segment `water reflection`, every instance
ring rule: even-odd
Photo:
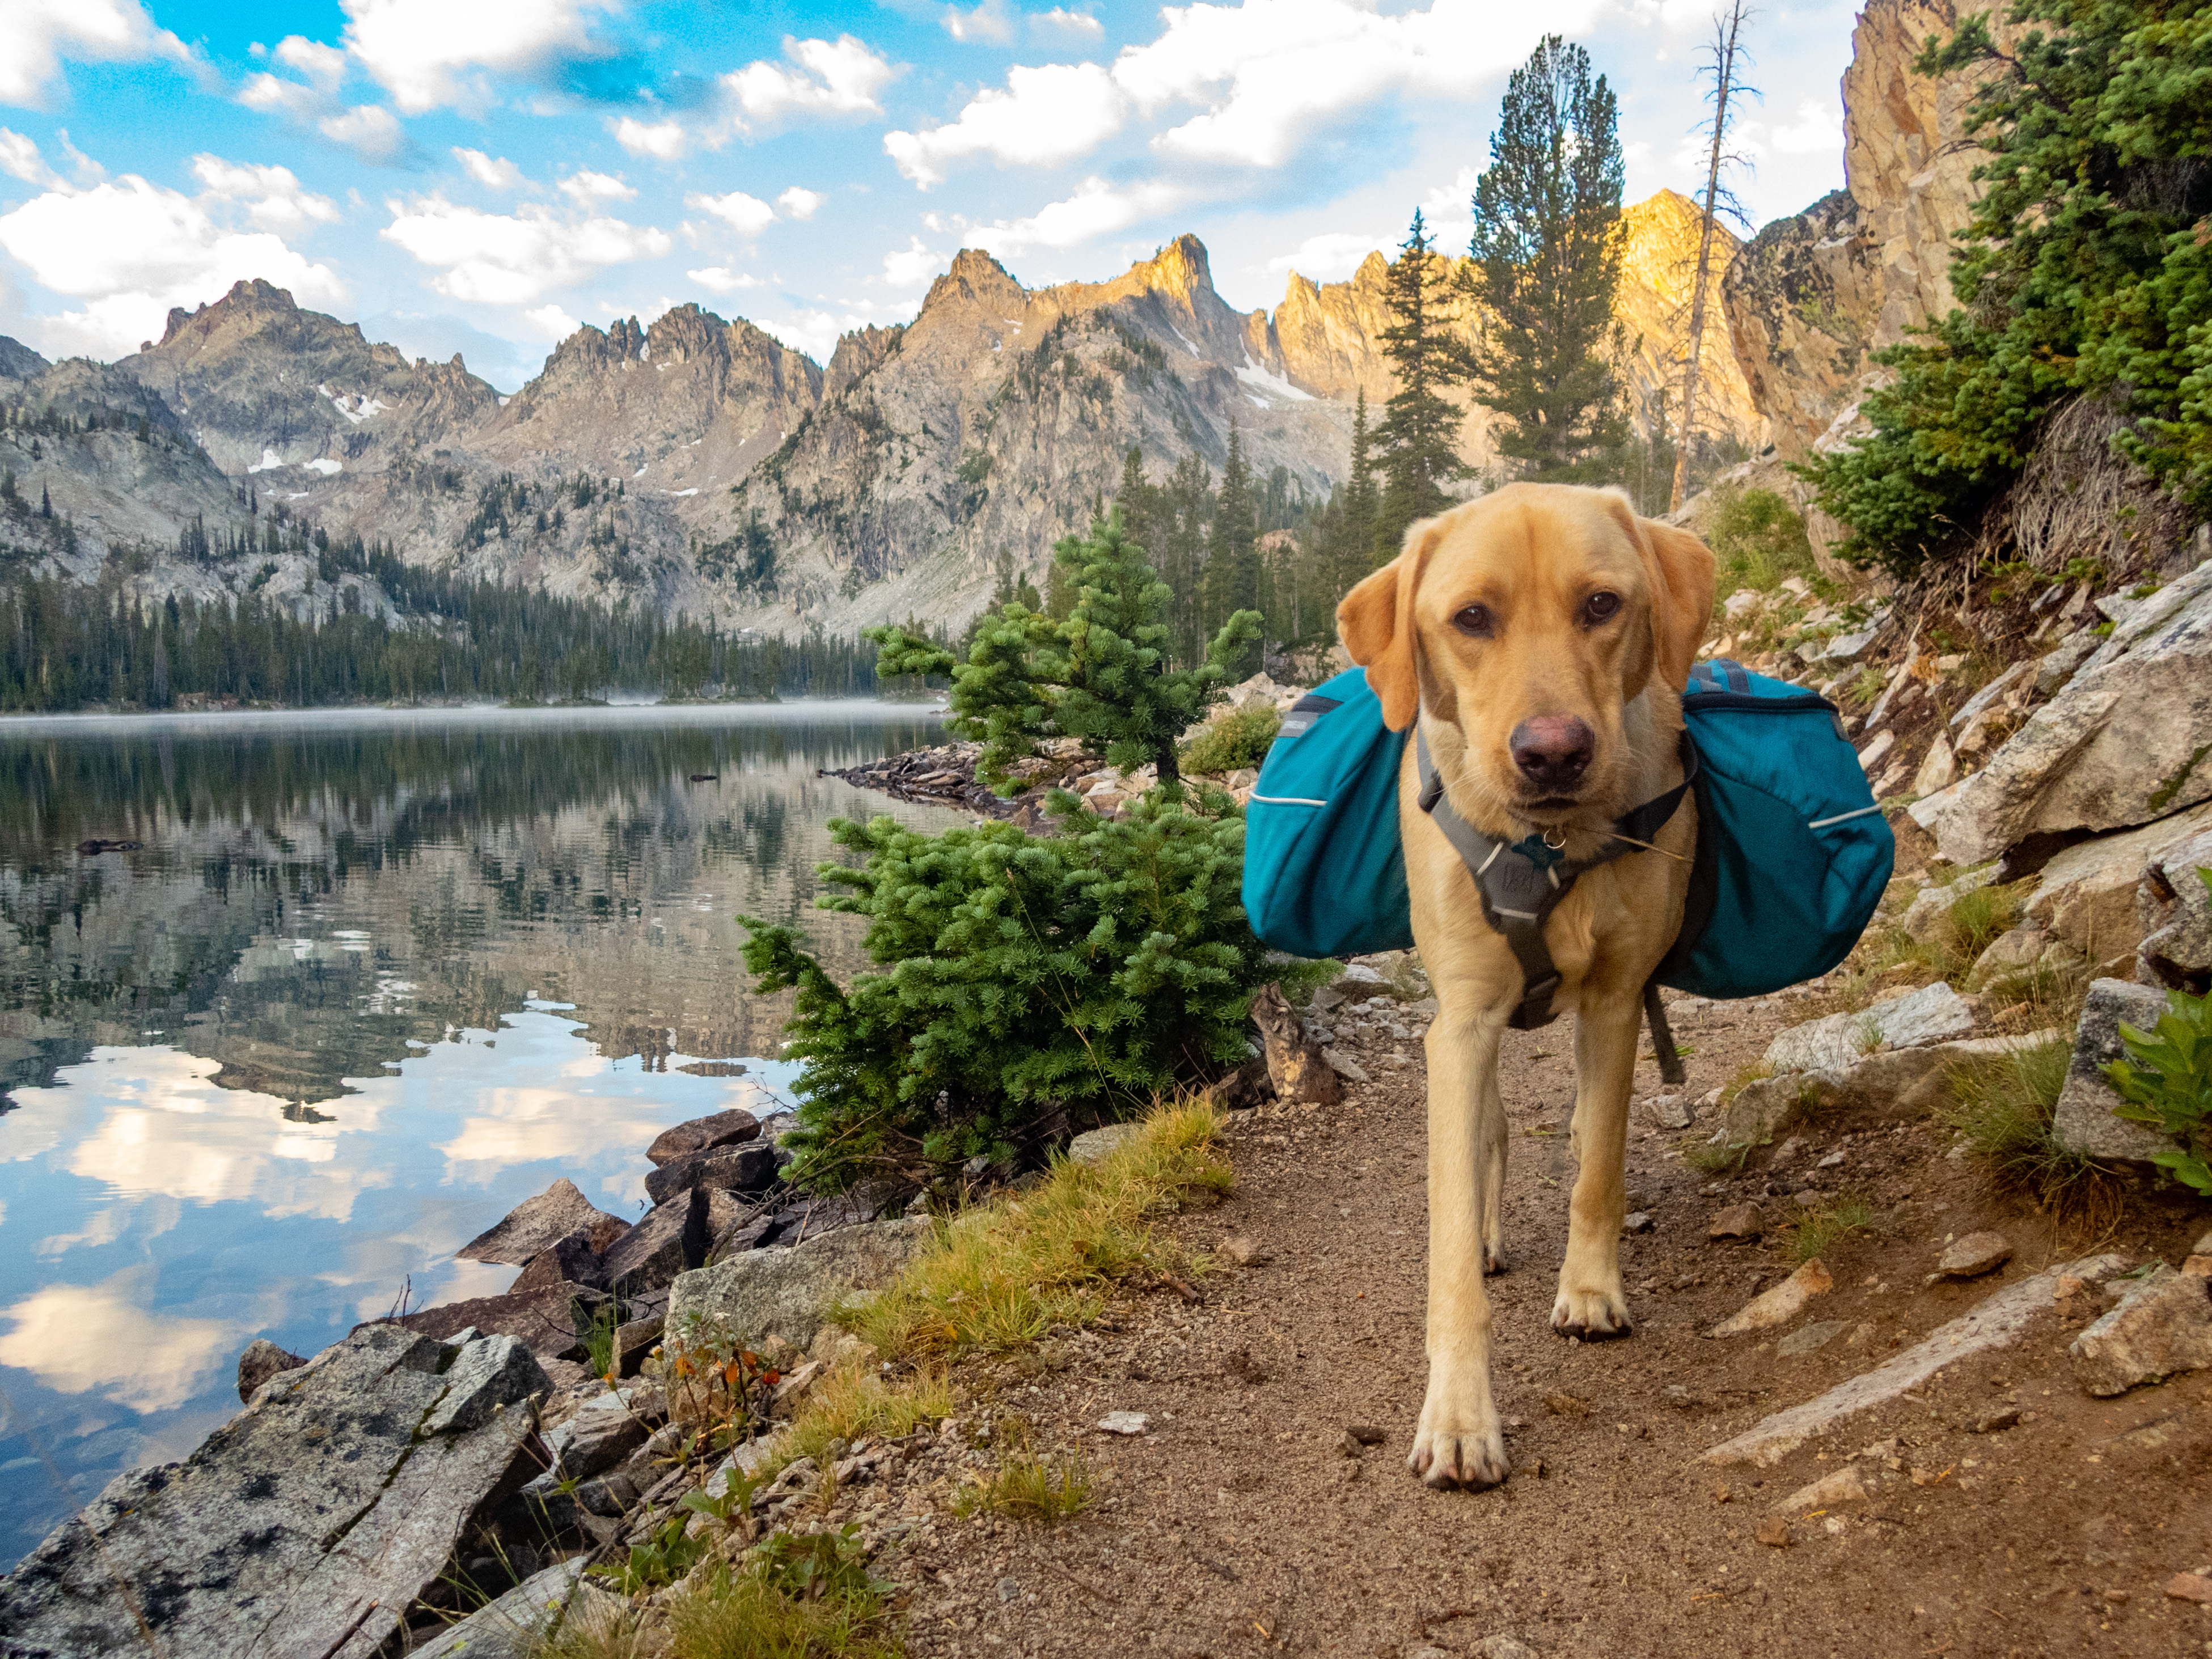
[[[788,998],[753,999],[738,960],[737,913],[802,921],[836,967],[858,965],[858,927],[811,908],[830,817],[887,810],[915,824],[956,821],[814,775],[931,736],[911,710],[823,704],[811,708],[39,722],[0,726],[0,1563],[30,1547],[65,1508],[58,1479],[82,1502],[122,1467],[181,1453],[235,1408],[230,1366],[254,1334],[312,1352],[409,1289],[416,1303],[501,1291],[513,1270],[451,1261],[450,1250],[559,1174],[619,1213],[642,1205],[643,1146],[666,1124],[726,1106],[782,1104],[790,1069],[774,1059]],[[79,854],[89,837],[143,842],[127,854]]]

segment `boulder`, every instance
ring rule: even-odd
[[[2151,1126],[2118,1116],[2116,1109],[2124,1103],[2106,1080],[2103,1067],[2126,1053],[2118,1030],[2123,1023],[2148,1031],[2166,1009],[2165,993],[2113,979],[2099,979],[2091,983],[2076,1032],[2073,1057],[2053,1115],[2053,1137],[2066,1149],[2090,1158],[2144,1161],[2172,1147],[2174,1143]]]
[[[2201,992],[2212,974],[2212,891],[2197,872],[2212,867],[2212,830],[2167,848],[2149,861],[2137,891],[2138,924],[2142,936],[2137,958],[2137,978],[2146,982]]]
[[[1321,1047],[1310,1037],[1278,986],[1269,984],[1255,995],[1251,1006],[1251,1017],[1261,1031],[1267,1070],[1278,1099],[1286,1103],[1334,1105],[1343,1100],[1344,1082],[1324,1060]]]
[[[589,1245],[587,1234],[580,1231],[556,1241],[532,1257],[509,1290],[509,1294],[532,1292],[569,1283],[602,1291],[608,1285],[605,1266]]]
[[[1115,1149],[1135,1137],[1142,1127],[1134,1121],[1106,1125],[1075,1136],[1067,1147],[1066,1158],[1072,1164],[1091,1165],[1102,1164]]]
[[[412,1659],[534,1659],[555,1637],[577,1590],[588,1557],[577,1557],[541,1571],[413,1650]]]
[[[708,1207],[705,1191],[696,1187],[672,1201],[656,1206],[603,1255],[610,1284],[618,1293],[625,1296],[667,1287],[680,1273],[699,1266],[712,1239],[707,1235]]]
[[[636,1413],[619,1408],[620,1395],[611,1392],[594,1396],[592,1402],[545,1434],[545,1443],[554,1462],[539,1479],[548,1482],[586,1480],[617,1467],[648,1438],[652,1430]]]
[[[1992,940],[1976,960],[1966,976],[1966,983],[1974,993],[1993,994],[2007,1000],[2030,994],[2039,976],[2051,974],[2078,961],[2080,957],[2037,927],[2028,925],[2013,927]]]
[[[611,1244],[628,1231],[629,1224],[597,1208],[565,1177],[556,1180],[544,1193],[520,1204],[501,1221],[453,1253],[459,1258],[524,1266],[536,1255],[569,1234],[582,1231],[593,1252],[604,1255]]]
[[[2133,959],[2144,938],[2144,920],[2137,897],[2148,870],[2175,848],[2212,833],[2212,803],[2136,829],[2084,842],[2058,853],[2043,866],[2038,885],[2022,907],[2023,918],[2095,963]]]
[[[697,1187],[727,1191],[760,1191],[773,1184],[778,1168],[778,1149],[769,1142],[757,1140],[689,1153],[665,1163],[647,1175],[645,1184],[649,1200],[659,1206]]]
[[[496,1334],[465,1342],[444,1371],[447,1392],[423,1419],[420,1432],[425,1435],[451,1434],[477,1429],[513,1403],[550,1392],[551,1382],[529,1348],[518,1337]]]
[[[1905,1048],[1970,1036],[1975,1023],[1972,1007],[1947,984],[1940,981],[1883,999],[1860,1012],[1836,1014],[1784,1030],[1771,1042],[1763,1058],[1778,1073],[1850,1068],[1878,1046]]]
[[[677,1125],[662,1132],[647,1149],[647,1158],[658,1168],[694,1153],[752,1140],[761,1134],[761,1124],[752,1113],[734,1109]]]
[[[597,1291],[574,1284],[561,1284],[534,1291],[447,1304],[400,1316],[397,1323],[406,1329],[442,1341],[471,1328],[486,1334],[510,1335],[520,1340],[542,1361],[583,1358],[586,1352],[585,1334],[591,1330],[595,1312],[607,1299]]]
[[[2208,561],[2136,607],[2052,700],[2037,710],[1978,773],[1912,805],[1911,816],[1935,836],[1943,858],[1969,866],[1997,856],[2033,834],[2118,829],[2141,824],[2212,796],[2212,767],[2203,763],[2212,744],[2212,561]]]
[[[2061,1032],[2052,1030],[2017,1036],[1967,1039],[1866,1054],[1850,1066],[1782,1073],[1747,1084],[1729,1104],[1727,1119],[1714,1138],[1717,1145],[1763,1145],[1792,1113],[1856,1111],[1909,1115],[1926,1107],[1925,1095],[1936,1079],[1961,1066],[2064,1041]]]
[[[692,1316],[725,1321],[734,1334],[757,1342],[774,1335],[798,1347],[808,1347],[822,1328],[830,1303],[852,1291],[881,1287],[912,1259],[932,1237],[933,1224],[926,1217],[842,1227],[791,1248],[770,1247],[752,1250],[677,1278],[672,1292],[666,1322],[678,1340]]]
[[[1924,886],[1899,919],[1899,928],[1917,942],[1927,943],[1947,921],[1953,903],[1970,892],[1995,883],[2000,866],[1993,862],[1977,870],[1968,871],[1947,884]]]
[[[2212,1365],[2212,1279],[2174,1273],[2160,1265],[2160,1270],[2130,1289],[2118,1304],[2081,1333],[2069,1349],[2077,1377],[2088,1393],[2103,1398],[2118,1395],[2134,1387]]]
[[[0,1582],[0,1650],[33,1654],[140,1653],[151,1624],[166,1659],[232,1659],[240,1654],[313,1655],[320,1659],[362,1659],[396,1648],[405,1613],[451,1570],[469,1519],[528,1468],[535,1414],[526,1402],[544,1377],[508,1358],[487,1370],[469,1344],[455,1357],[436,1340],[387,1322],[362,1327],[301,1367],[280,1373],[258,1394],[255,1405],[210,1435],[186,1460],[125,1474]],[[437,1434],[421,1428],[459,1386],[485,1409]]]
[[[273,1376],[306,1364],[305,1358],[285,1350],[265,1339],[255,1339],[242,1353],[239,1363],[237,1386],[240,1401],[250,1401],[254,1393]]]

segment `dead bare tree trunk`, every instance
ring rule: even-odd
[[[1723,168],[1739,160],[1726,149],[1731,124],[1730,102],[1738,94],[1756,90],[1739,85],[1740,69],[1745,56],[1739,37],[1750,14],[1741,0],[1730,0],[1729,12],[1713,17],[1714,33],[1704,72],[1712,78],[1710,96],[1713,104],[1706,184],[1702,196],[1699,243],[1695,268],[1678,443],[1671,486],[1669,512],[1680,510],[1686,495],[1687,474],[1695,437],[1703,343],[1711,277],[1711,252],[1718,215],[1734,207],[1734,197],[1723,190]]]

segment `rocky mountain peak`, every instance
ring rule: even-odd
[[[1132,267],[1129,278],[1163,294],[1172,295],[1194,308],[1198,295],[1214,295],[1207,250],[1196,235],[1185,232],[1159,251],[1153,258]]]

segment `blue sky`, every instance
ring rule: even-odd
[[[51,355],[119,356],[161,331],[168,307],[216,299],[235,279],[259,275],[417,356],[451,356],[511,391],[572,328],[695,300],[823,357],[844,328],[907,319],[958,247],[988,246],[1026,284],[1109,276],[1186,229],[1208,244],[1217,286],[1238,307],[1276,305],[1289,271],[1339,280],[1424,205],[1456,251],[1507,72],[1550,30],[1583,42],[1620,93],[1632,198],[1699,183],[1698,47],[1711,28],[1710,0],[1248,0],[1240,5],[896,0],[842,6],[573,0],[9,0],[0,9],[0,329]],[[1843,182],[1838,82],[1849,60],[1853,6],[1822,0],[1753,17],[1754,80],[1764,91],[1738,138],[1756,167],[1737,185],[1756,222],[1794,211]]]

